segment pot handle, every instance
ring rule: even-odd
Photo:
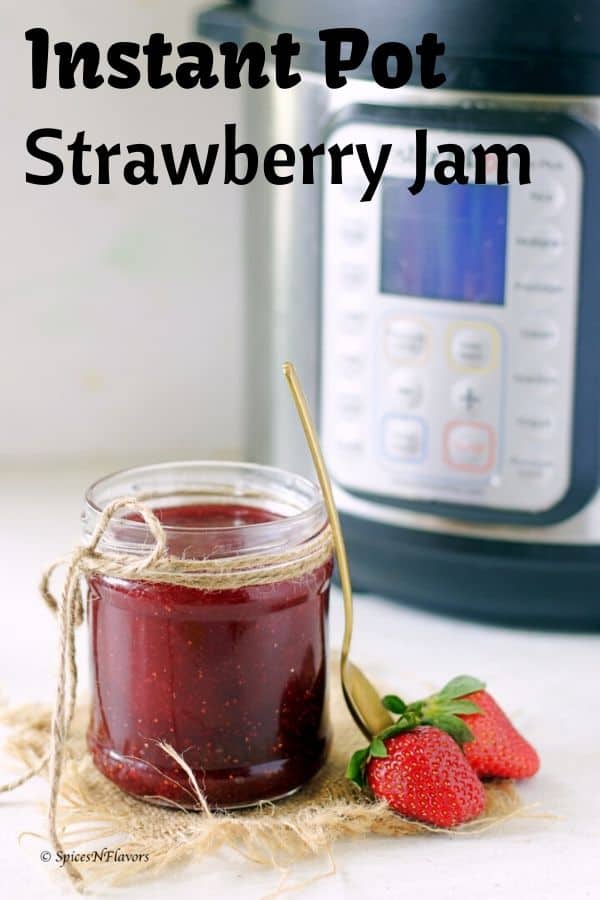
[[[197,19],[197,29],[200,35],[214,42],[231,41],[240,42],[247,26],[247,15],[245,11],[246,0],[239,0],[235,3],[227,3],[214,6],[200,13]]]

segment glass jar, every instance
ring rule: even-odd
[[[92,674],[92,708],[87,740],[95,765],[125,792],[157,802],[171,802],[190,807],[198,804],[185,771],[159,745],[164,741],[186,760],[212,808],[232,808],[280,798],[297,790],[319,770],[328,749],[329,729],[326,709],[328,596],[332,567],[330,554],[313,570],[289,578],[281,576],[281,555],[321,534],[326,526],[326,514],[319,489],[308,480],[276,469],[246,464],[201,462],[158,465],[128,470],[102,479],[88,489],[83,517],[84,535],[89,539],[105,506],[120,496],[137,496],[153,510],[163,527],[170,556],[185,559],[226,559],[248,557],[250,573],[260,559],[259,583],[234,588],[208,589],[96,575],[88,575],[88,613]],[[142,517],[124,511],[109,526],[98,549],[104,552],[146,556],[155,541]]]

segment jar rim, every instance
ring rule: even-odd
[[[119,496],[136,496],[152,508],[183,505],[182,500],[193,503],[193,496],[205,503],[240,502],[279,513],[277,517],[266,522],[208,526],[161,523],[168,542],[183,539],[187,536],[200,535],[210,543],[211,535],[217,548],[221,538],[226,542],[232,535],[243,537],[237,553],[253,553],[259,550],[277,550],[284,546],[299,544],[317,535],[326,524],[327,517],[320,488],[311,480],[279,468],[246,462],[200,460],[169,462],[126,468],[98,478],[85,492],[82,522],[84,537],[90,538],[105,507]],[[109,526],[101,542],[102,548],[124,552],[145,552],[152,539],[146,522],[129,519],[126,509],[114,518],[117,527]]]

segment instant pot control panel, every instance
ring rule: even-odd
[[[567,493],[572,475],[574,403],[579,286],[583,168],[570,144],[556,137],[428,128],[429,161],[425,186],[415,197],[407,189],[415,180],[415,127],[373,122],[342,123],[332,132],[340,145],[365,142],[374,160],[381,142],[394,145],[384,177],[372,201],[360,203],[366,180],[359,163],[344,169],[344,184],[323,187],[323,238],[321,428],[326,457],[335,481],[351,492],[399,504],[444,504],[448,509],[470,507],[489,512],[540,513],[555,507]],[[508,185],[498,185],[492,168],[488,184],[470,184],[440,185],[432,179],[432,165],[448,156],[435,155],[438,143],[461,144],[468,160],[473,145],[526,143],[531,155],[531,185],[518,184],[518,158],[511,156]]]

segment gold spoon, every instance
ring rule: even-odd
[[[353,600],[350,574],[344,540],[330,480],[309,408],[293,363],[287,362],[283,366],[283,371],[294,400],[318,477],[331,528],[343,596],[345,621],[341,655],[341,679],[343,694],[351,715],[362,732],[369,739],[393,723],[393,719],[383,706],[377,691],[362,671],[349,660],[353,623]]]

